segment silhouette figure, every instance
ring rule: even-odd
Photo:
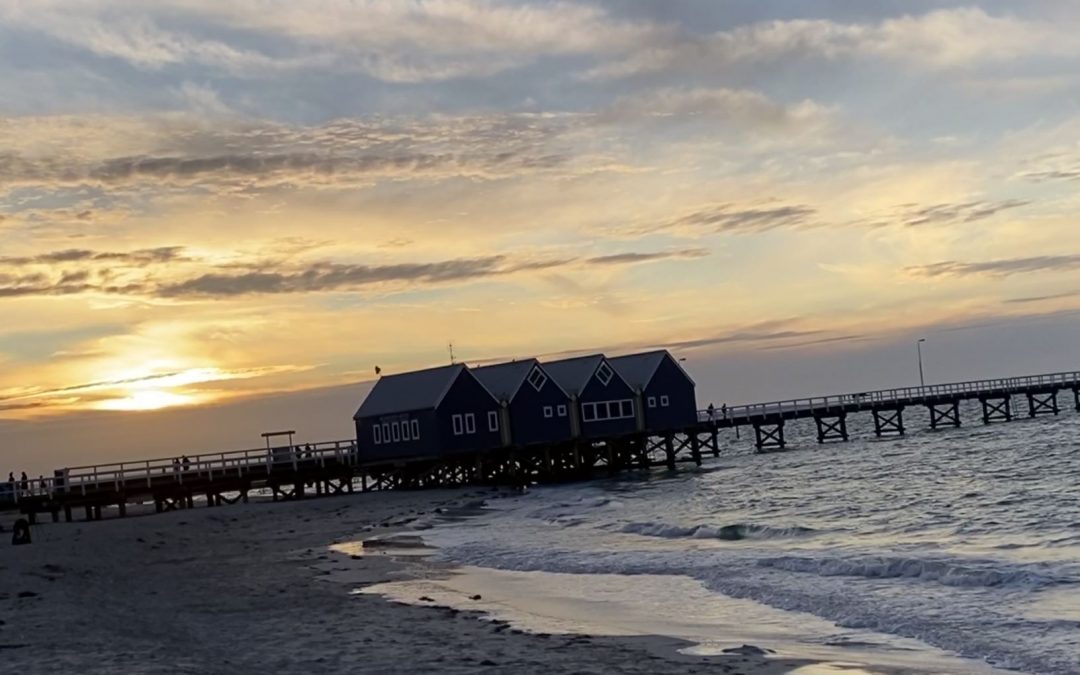
[[[713,421],[715,416],[715,408],[714,404],[710,403],[707,409],[707,413],[709,421]]]
[[[190,469],[191,463],[188,457],[184,455],[181,460],[181,463],[184,471],[186,472]]]
[[[22,518],[15,521],[13,528],[12,545],[25,545],[31,543],[31,534],[29,524],[27,520]]]

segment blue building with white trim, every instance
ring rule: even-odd
[[[639,429],[655,433],[682,430],[697,423],[696,385],[676,359],[666,349],[611,358],[610,363],[623,379],[633,388],[639,412],[638,419]]]
[[[503,440],[504,445],[524,446],[565,441],[572,438],[571,415],[572,402],[569,396],[535,358],[475,368],[470,371],[501,405]]]
[[[571,399],[571,427],[574,437],[589,438],[601,438],[629,434],[637,431],[635,392],[616,371],[602,354],[593,355],[542,363],[545,370]]]
[[[359,457],[362,462],[445,457],[449,455],[495,449],[502,446],[500,404],[462,363],[424,370],[384,376],[380,378],[354,415]]]

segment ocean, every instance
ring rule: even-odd
[[[523,494],[488,500],[478,516],[440,525],[423,534],[442,562],[461,567],[460,578],[501,598],[495,610],[527,624],[616,632],[665,634],[687,639],[702,653],[738,645],[746,638],[785,654],[816,656],[842,664],[845,658],[928,672],[991,672],[996,668],[1043,674],[1080,673],[1080,416],[1073,414],[987,426],[977,424],[977,408],[964,409],[965,428],[931,432],[916,410],[908,410],[908,437],[876,441],[860,415],[849,419],[855,441],[818,447],[809,424],[789,428],[789,450],[755,455],[746,437],[723,436],[723,454],[702,466],[627,475],[592,482],[536,487]]]

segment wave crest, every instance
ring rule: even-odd
[[[683,526],[652,522],[633,522],[622,526],[620,532],[644,536],[675,539],[716,539],[728,541],[736,541],[746,539],[773,539],[806,536],[817,532],[811,528],[797,526],[777,527],[753,524],[733,524],[721,526],[705,525]]]

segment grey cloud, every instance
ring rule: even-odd
[[[896,215],[889,220],[894,220],[905,226],[919,226],[935,224],[946,224],[962,222],[973,222],[989,218],[999,213],[1029,205],[1030,201],[1011,199],[1002,201],[974,201],[959,203],[946,203],[922,206],[914,204],[908,204],[901,206]]]
[[[935,278],[940,277],[986,276],[1001,277],[1027,273],[1071,271],[1080,269],[1080,254],[1052,256],[1037,256],[977,262],[944,261],[928,265],[908,267],[905,271],[915,276]]]
[[[575,265],[626,265],[705,256],[709,252],[699,249],[652,252],[629,252],[589,258],[568,257],[531,259],[500,255],[433,262],[372,265],[318,262],[298,266],[264,260],[222,264],[194,277],[161,281],[159,268],[130,279],[134,271],[159,263],[164,266],[179,260],[195,262],[180,256],[181,247],[169,247],[162,249],[151,249],[158,257],[152,259],[131,254],[103,253],[79,250],[42,254],[36,257],[7,259],[17,264],[51,261],[50,275],[40,272],[20,275],[0,273],[0,297],[54,296],[87,293],[144,296],[172,299],[220,299],[263,294],[295,294],[358,290],[382,284],[417,285],[463,282],[526,272],[536,272]],[[110,269],[65,269],[65,265],[120,258],[132,264],[125,273],[129,278],[117,284]]]
[[[689,259],[705,257],[710,254],[706,249],[696,248],[682,250],[642,253],[636,252],[615,254],[590,258],[585,261],[590,264],[601,265],[631,264],[669,259]]]
[[[641,231],[672,230],[687,230],[697,232],[724,233],[754,233],[780,228],[792,228],[808,226],[818,211],[814,208],[804,204],[752,205],[724,203],[706,207],[677,218],[651,226],[642,227]]]
[[[0,257],[0,265],[9,266],[46,265],[60,263],[85,262],[108,262],[123,263],[135,266],[141,266],[185,260],[190,260],[183,253],[185,247],[171,246],[122,252],[98,251],[83,249],[70,249],[48,252],[32,256],[18,257]]]

